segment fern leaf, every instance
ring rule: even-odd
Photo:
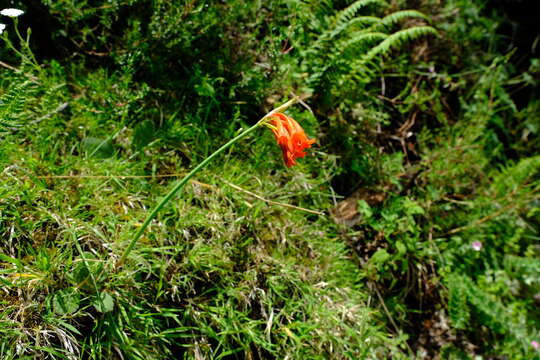
[[[340,44],[340,49],[341,47],[343,53],[354,46],[358,47],[358,45],[367,43],[371,43],[377,41],[383,41],[389,37],[388,35],[383,33],[377,32],[372,32],[368,33],[362,33]]]
[[[533,258],[529,258],[512,255],[507,255],[504,259],[504,265],[505,269],[509,274],[513,274],[516,278],[521,278],[527,283],[534,283],[538,284],[540,281],[540,260]]]
[[[322,37],[326,40],[330,40],[334,38],[343,32],[347,29],[355,27],[375,26],[381,22],[381,18],[373,16],[360,16],[356,17],[349,21],[340,25],[328,32],[323,34]]]
[[[469,318],[467,304],[471,305],[479,311],[486,319],[486,324],[495,332],[502,334],[509,334],[517,340],[529,339],[527,342],[531,343],[528,329],[523,318],[518,317],[507,307],[495,296],[485,291],[476,285],[472,279],[464,275],[460,275],[453,273],[447,279],[447,284],[451,297],[454,296],[454,302],[449,301],[449,312],[454,321]],[[466,322],[460,324],[465,326]]]
[[[412,18],[417,18],[429,21],[428,17],[420,12],[415,10],[401,10],[403,11],[398,11],[388,15],[383,18],[380,23],[376,25],[378,29],[380,25],[380,27],[387,28],[405,19]]]
[[[432,34],[433,35],[438,35],[437,31],[433,28],[429,26],[420,26],[401,30],[389,36],[383,41],[379,44],[371,49],[364,58],[364,60],[368,60],[378,55],[383,55],[388,53],[393,47],[397,47],[402,45],[406,42],[414,40],[426,35]]]
[[[379,23],[382,19],[378,17],[374,16],[359,16],[352,19],[352,20],[347,23],[347,27],[351,27],[361,25],[373,25]]]
[[[21,117],[29,100],[33,97],[34,89],[33,84],[29,81],[24,81],[19,84],[12,86],[7,93],[2,94],[0,97],[0,130],[4,131],[9,128],[13,128],[20,127],[22,121]]]
[[[449,316],[454,326],[459,329],[465,329],[469,322],[470,316],[470,310],[468,305],[467,294],[471,290],[467,288],[468,283],[467,281],[463,281],[462,276],[454,274],[450,274],[447,279],[447,287],[449,292],[448,309]]]
[[[337,16],[337,22],[338,26],[343,24],[351,20],[361,8],[365,7],[372,4],[378,4],[383,6],[387,4],[381,0],[358,0],[340,12]]]
[[[492,188],[499,196],[503,196],[526,184],[530,179],[535,177],[540,171],[540,155],[521,160],[515,165],[507,168],[501,172],[501,174],[496,177],[493,182]]]

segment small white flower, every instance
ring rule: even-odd
[[[13,8],[8,8],[0,11],[0,14],[5,16],[12,17],[17,17],[23,14],[25,12],[21,10]]]
[[[0,23],[0,34],[2,34],[6,27],[6,25],[2,23]]]
[[[473,250],[478,251],[480,251],[482,248],[482,243],[479,241],[474,241],[471,246],[472,246]]]

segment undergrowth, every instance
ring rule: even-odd
[[[539,357],[539,177],[538,56],[498,32],[513,21],[502,10],[481,1],[324,1],[220,2],[123,0],[82,2],[39,0],[9,3],[26,11],[19,19],[1,18],[6,27],[0,42],[0,154],[0,359],[309,359],[444,358],[529,359]],[[220,146],[291,95],[298,95],[302,104],[287,110],[317,142],[310,155],[288,170],[271,133],[262,129],[239,142],[203,171],[159,213],[121,268],[115,265],[149,211],[181,177]]]

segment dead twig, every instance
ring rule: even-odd
[[[506,212],[516,206],[515,204],[511,204],[493,213],[482,218],[467,225],[456,228],[453,229],[444,234],[444,236],[451,235],[465,230],[472,227],[475,227],[492,219]]]
[[[8,69],[18,73],[22,73],[22,70],[19,69],[2,61],[0,61],[0,66],[1,66]],[[30,79],[32,81],[36,83],[39,83],[39,79],[36,77],[32,75],[25,73],[23,74]]]
[[[370,288],[372,288],[375,292],[390,322],[398,335],[400,332],[399,328],[395,322],[392,316],[385,303],[384,299],[381,294],[376,284],[372,282],[370,282]],[[411,354],[415,354],[414,353],[411,348],[407,342],[405,342],[406,345],[410,353]]]
[[[60,104],[56,109],[42,116],[37,119],[30,122],[29,125],[33,125],[38,123],[44,120],[49,118],[54,115],[62,111],[68,107],[69,103],[67,102]]]
[[[35,178],[40,179],[60,179],[81,178],[103,179],[116,178],[126,179],[133,178],[155,178],[178,177],[183,176],[186,174],[181,174],[169,174],[147,175],[61,175],[39,176],[35,176]]]
[[[277,202],[272,200],[266,199],[261,196],[240,187],[227,181],[222,179],[223,182],[227,185],[237,190],[245,193],[257,199],[267,203],[269,204],[290,208],[318,215],[323,216],[326,215],[322,212],[308,209],[289,204]]]

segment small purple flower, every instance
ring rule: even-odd
[[[532,342],[531,340],[531,345],[534,349],[538,350],[540,347],[540,346],[539,342],[538,342],[534,340]]]
[[[479,241],[474,241],[471,246],[472,246],[472,249],[476,251],[480,251],[482,248],[482,243]]]

